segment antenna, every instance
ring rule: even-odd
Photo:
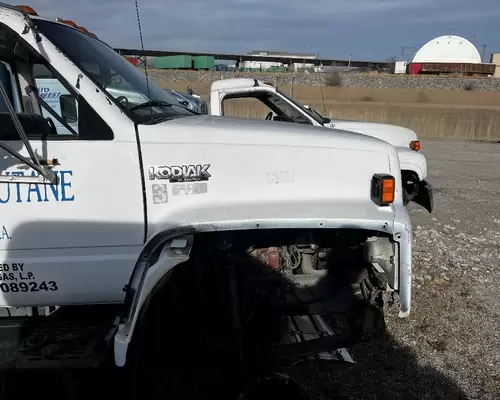
[[[320,89],[322,100],[322,115],[324,116],[326,112],[325,105],[323,90],[323,85],[320,85]]]
[[[138,4],[138,0],[135,0],[136,13],[140,38],[141,46],[142,57],[144,58],[144,51],[143,38],[141,25],[140,18],[139,8]],[[147,60],[145,60],[144,65],[144,73],[145,71],[148,99],[149,101],[150,99],[150,92],[148,75],[147,68]],[[150,108],[151,113],[152,112],[152,108]]]

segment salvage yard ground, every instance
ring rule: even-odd
[[[328,363],[303,366],[292,371],[293,376],[305,384],[315,399],[327,399],[337,391],[348,399],[400,399],[404,400],[431,399],[500,399],[500,144],[481,142],[466,142],[426,140],[421,148],[428,158],[429,178],[435,189],[435,210],[432,215],[417,207],[411,207],[414,238],[413,259],[413,309],[408,321],[398,319],[394,309],[387,319],[387,337],[368,344],[360,345],[353,351],[359,365],[345,367],[331,367]]]

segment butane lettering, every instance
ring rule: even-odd
[[[1,227],[0,240],[9,240],[13,238],[9,235],[7,228],[4,226]]]
[[[13,203],[11,202],[22,203],[30,203],[35,202],[39,203],[48,202],[73,202],[76,198],[71,192],[72,185],[71,178],[74,172],[67,170],[54,171],[59,177],[59,185],[47,184],[24,184],[14,183],[0,186],[0,204]],[[16,171],[14,172],[6,172],[6,175],[24,176],[24,171]],[[32,171],[31,176],[37,176],[36,172]],[[12,188],[15,184],[15,190]]]

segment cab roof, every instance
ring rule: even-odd
[[[238,89],[256,87],[260,86],[267,87],[273,87],[273,86],[264,82],[263,81],[251,78],[233,78],[231,79],[225,79],[213,82],[211,86],[211,90],[217,90]]]
[[[49,18],[41,16],[32,8],[26,5],[18,5],[14,6],[0,2],[0,9],[8,10],[15,13],[21,14],[25,19],[40,20],[44,20],[63,24],[68,25],[85,33],[95,38],[98,38],[95,34],[91,32],[84,27],[77,24],[71,20],[60,18]]]

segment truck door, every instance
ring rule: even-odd
[[[35,170],[0,148],[0,172],[4,176],[0,182],[0,306],[27,306],[122,302],[124,295],[123,288],[128,279],[145,238],[145,220],[142,185],[138,156],[138,151],[133,122],[127,130],[121,120],[118,129],[105,122],[100,116],[72,86],[47,73],[49,66],[31,63],[21,60],[10,66],[15,75],[4,74],[4,88],[11,78],[16,84],[8,86],[13,100],[20,99],[16,112],[37,158],[42,162],[51,166],[59,181],[53,184],[37,183],[32,180],[37,176]],[[65,119],[64,130],[58,129],[55,117],[45,118],[34,94],[38,92],[36,71],[43,70],[54,84],[66,87],[66,100],[72,104],[79,116],[77,127],[73,129]],[[10,114],[0,107],[0,141],[29,159],[28,150],[23,144],[15,128]],[[33,183],[20,183],[20,179],[31,179]],[[65,109],[60,108],[57,114],[64,117]],[[26,90],[30,85],[33,90],[29,94]],[[9,175],[15,180],[8,184]]]

